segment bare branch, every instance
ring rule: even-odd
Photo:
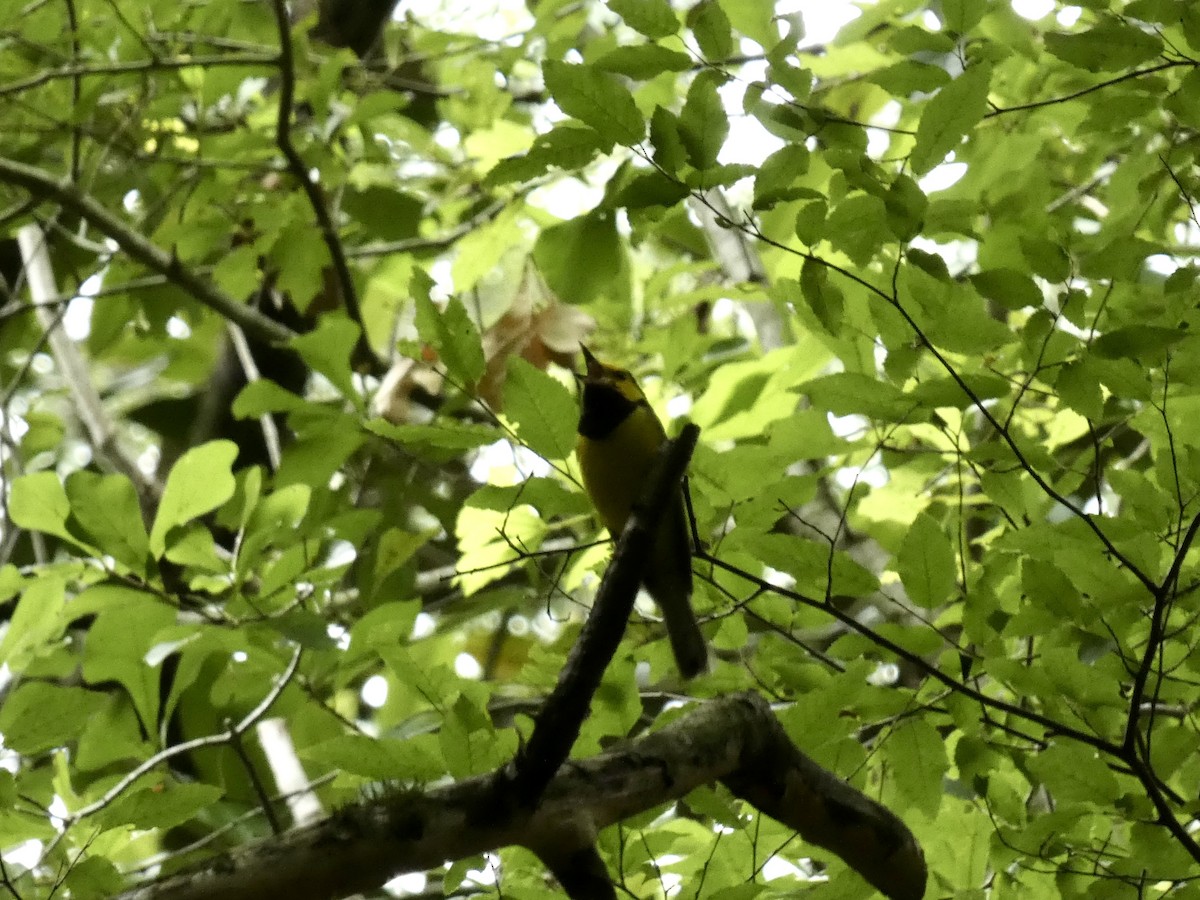
[[[118,471],[130,479],[137,491],[144,515],[149,516],[155,499],[161,494],[161,485],[141,470],[136,461],[125,454],[117,443],[116,430],[90,377],[87,364],[76,345],[61,329],[61,316],[42,304],[42,300],[56,297],[58,293],[44,234],[36,224],[21,226],[17,235],[27,281],[36,316],[46,333],[50,349],[69,388],[79,420],[82,424],[97,457],[108,462]]]

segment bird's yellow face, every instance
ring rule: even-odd
[[[630,372],[603,363],[596,359],[587,348],[581,345],[587,368],[582,380],[585,391],[590,387],[602,391],[614,391],[630,402],[635,404],[645,400],[644,394]]]
[[[604,364],[598,360],[585,348],[581,348],[587,365],[586,371],[580,379],[582,388],[582,413],[579,425],[579,434],[584,438],[596,440],[608,439],[624,423],[639,412],[653,423],[651,430],[656,440],[661,440],[661,426],[651,410],[644,394],[633,377],[628,371]]]

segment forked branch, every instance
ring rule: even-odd
[[[525,845],[547,862],[575,898],[616,897],[611,883],[598,877],[594,838],[600,829],[683,796],[699,786],[722,782],[736,795],[795,830],[804,839],[836,854],[887,897],[916,900],[924,894],[926,871],[922,853],[913,835],[894,814],[812,761],[793,745],[766,702],[756,695],[743,694],[707,702],[660,730],[597,756],[564,766],[548,785],[536,809],[495,802],[495,772],[426,791],[395,790],[377,799],[362,801],[317,824],[230,853],[201,867],[125,893],[120,900],[256,900],[263,897],[287,897],[291,900],[338,897],[375,888],[393,876],[511,845]]]

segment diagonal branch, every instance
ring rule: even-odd
[[[162,275],[188,293],[196,300],[238,325],[246,332],[266,342],[286,343],[296,336],[293,331],[224,293],[211,282],[180,262],[178,258],[147,239],[120,217],[66,180],[57,179],[48,171],[0,156],[0,182],[23,188],[34,198],[54,203],[86,220],[99,231],[112,240],[130,257],[152,271]]]
[[[699,428],[689,423],[678,438],[664,446],[617,544],[617,549],[601,583],[594,607],[562,670],[556,686],[539,711],[533,732],[497,785],[507,800],[532,809],[574,745],[601,679],[622,638],[649,558],[650,540],[679,485],[698,440]]]
[[[983,117],[987,119],[1022,111],[1026,111],[1065,103],[1126,81],[1135,80],[1143,76],[1174,68],[1185,66],[1195,68],[1196,62],[1189,60],[1173,60],[1145,68],[1133,70],[1068,94],[1008,107],[996,107]]]
[[[90,377],[86,363],[76,345],[61,329],[61,316],[51,312],[44,300],[58,295],[54,275],[42,230],[36,225],[24,225],[18,231],[17,240],[36,317],[47,335],[47,340],[74,402],[75,412],[87,435],[97,458],[106,460],[119,472],[129,478],[135,487],[143,514],[149,520],[162,489],[156,481],[141,470],[135,460],[127,455],[118,444],[117,431]]]

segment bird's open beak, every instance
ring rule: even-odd
[[[587,368],[585,376],[576,376],[582,378],[598,378],[602,376],[603,372],[603,366],[593,355],[586,346],[581,343],[580,348],[584,358]]]

